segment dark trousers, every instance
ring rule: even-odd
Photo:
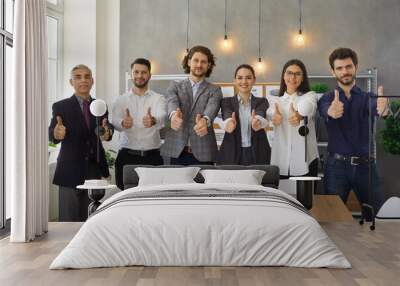
[[[375,162],[365,163],[366,164],[353,165],[349,162],[338,160],[332,157],[328,157],[325,167],[324,174],[324,185],[325,193],[339,195],[345,204],[348,198],[349,192],[353,190],[361,204],[366,203],[372,205],[377,213],[383,202],[384,198],[383,194],[380,188],[380,180],[377,171]],[[371,182],[370,195],[369,193],[369,168],[371,168]]]
[[[214,165],[214,163],[212,162],[202,162],[196,159],[193,153],[188,153],[190,152],[183,151],[178,158],[171,158],[171,162],[170,160],[171,165],[182,165],[186,166],[191,165]]]
[[[59,221],[64,222],[80,222],[85,221],[88,217],[88,208],[90,201],[87,190],[71,188],[69,187],[59,186]],[[85,179],[101,179],[101,173],[97,163],[93,160],[88,161],[87,170],[86,174]]]
[[[71,188],[67,187],[59,186],[59,222],[77,222],[86,221],[88,214],[88,208],[90,201],[87,190]]]
[[[238,165],[242,165],[246,166],[248,165],[252,165],[256,164],[256,160],[255,160],[253,152],[252,147],[241,147],[241,151],[240,158]]]
[[[155,165],[155,166],[163,164],[163,160],[160,154],[159,149],[150,150],[145,152],[142,156],[135,151],[126,148],[122,148],[118,153],[115,164],[115,175],[116,183],[119,189],[124,190],[123,177],[123,167],[130,164],[141,165],[141,164],[146,165]]]

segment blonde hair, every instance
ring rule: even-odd
[[[91,77],[92,77],[92,73],[91,69],[87,66],[83,64],[79,64],[79,65],[74,66],[71,71],[71,80],[73,77],[73,72],[76,70],[81,69],[85,69],[90,72]]]

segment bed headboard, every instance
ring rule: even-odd
[[[280,175],[279,174],[279,167],[272,165],[252,165],[248,166],[234,165],[220,165],[216,166],[212,165],[193,165],[204,169],[210,169],[233,170],[246,170],[251,169],[262,170],[267,171],[262,180],[262,185],[267,187],[278,188]],[[163,168],[175,168],[186,167],[179,165],[163,165],[159,166],[141,165],[125,165],[123,171],[123,179],[124,189],[135,187],[138,185],[139,178],[135,170],[136,167]],[[193,179],[198,183],[204,183],[204,179],[200,173]]]

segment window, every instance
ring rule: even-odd
[[[63,75],[63,48],[63,0],[47,0],[47,25],[48,47],[48,120],[47,124],[49,125],[51,120],[53,103],[63,98],[62,87],[63,89],[63,81],[62,83]],[[49,148],[49,179],[50,177],[49,186],[49,221],[58,221],[58,187],[50,183],[53,178],[56,164],[55,161],[58,150],[55,148]]]
[[[62,98],[62,85],[63,87],[62,78],[62,40],[63,17],[62,10],[62,1],[58,0],[52,0],[54,1],[47,0],[47,25],[48,47],[48,117],[48,124],[50,123],[52,112],[52,104]]]
[[[14,3],[14,0],[0,0],[0,64],[1,62],[0,71],[0,146],[0,229],[4,229],[7,220],[11,217],[10,200],[11,196],[5,189],[5,155],[4,132],[6,124],[5,123],[5,99],[10,96],[12,86],[11,85],[11,78],[13,66],[12,54],[13,40]]]
[[[13,29],[14,11],[14,0],[5,0],[5,30],[11,33],[13,33]]]

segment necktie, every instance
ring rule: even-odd
[[[86,125],[88,128],[89,130],[90,128],[90,114],[89,105],[89,101],[83,101],[83,114],[85,119]]]

